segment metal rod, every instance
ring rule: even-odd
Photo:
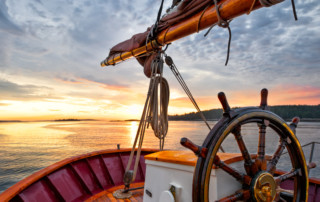
[[[140,187],[138,187],[126,189],[123,190],[123,193],[127,193],[127,192],[140,189],[144,189],[144,186]]]
[[[311,142],[306,144],[302,146],[301,147],[301,148],[311,145],[320,144],[320,142]],[[281,156],[288,153],[289,152],[286,152],[282,153],[282,155]]]
[[[311,163],[312,162],[314,150],[315,142],[312,142],[311,150],[309,159],[309,163]]]

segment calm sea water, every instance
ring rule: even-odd
[[[97,150],[117,148],[117,144],[121,144],[121,148],[129,148],[133,143],[139,122],[115,122],[91,121],[89,122],[31,122],[9,123],[0,123],[0,193],[22,179],[39,170],[65,158]],[[198,144],[202,143],[209,131],[204,122],[190,121],[171,121],[169,124],[169,132],[166,139],[165,145],[165,149],[180,150],[185,149],[179,144],[181,137],[187,137]],[[297,135],[302,145],[314,141],[320,141],[320,122],[301,122],[297,130]],[[243,129],[244,138],[250,152],[255,153],[257,149],[258,133],[257,125],[249,125]],[[147,130],[143,147],[150,148],[159,148],[158,139],[154,136],[152,130]],[[270,130],[267,136],[267,153],[273,154],[278,144],[279,139]],[[314,177],[320,177],[320,144],[315,149],[313,160],[319,167],[311,171],[310,175]],[[225,140],[223,146],[227,152],[239,152],[238,148],[234,140],[230,137]],[[288,156],[283,155],[277,167],[286,170],[292,169],[288,164]],[[308,160],[311,147],[304,147],[306,159]],[[216,122],[209,122],[212,126]]]

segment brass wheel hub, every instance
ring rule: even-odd
[[[274,200],[276,195],[276,183],[273,177],[270,173],[264,172],[263,173],[259,173],[253,181],[252,187],[253,187],[252,191],[253,193],[254,199],[259,202],[266,202],[264,201],[270,202]]]

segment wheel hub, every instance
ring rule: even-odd
[[[253,181],[252,187],[252,191],[254,199],[259,202],[269,201],[273,201],[275,199],[276,193],[276,184],[275,180],[271,174],[267,172],[262,172],[257,175]]]

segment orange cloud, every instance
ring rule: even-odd
[[[311,86],[289,85],[280,85],[267,89],[269,90],[268,99],[268,104],[271,105],[316,105],[320,104],[320,88]],[[255,90],[251,89],[249,90],[237,91],[228,93],[227,97],[229,101],[229,103],[232,107],[239,106],[258,106],[260,103],[260,91]]]
[[[11,104],[7,103],[0,103],[0,106],[9,106]]]
[[[68,79],[62,78],[54,78],[58,81],[67,84],[93,84],[105,89],[118,91],[119,90],[124,91],[128,91],[131,90],[127,87],[118,85],[111,85],[100,82],[98,82],[90,80],[83,78]]]
[[[200,97],[196,97],[194,98],[196,101],[198,105],[201,110],[206,110],[216,108],[220,108],[220,105],[218,100],[216,96],[204,96]],[[192,103],[188,97],[179,97],[181,98],[170,99],[170,101],[169,105],[174,107],[185,108],[189,108],[193,111],[195,111],[196,110]]]
[[[279,85],[269,89],[268,102],[269,105],[316,105],[320,104],[320,88],[311,86],[287,85]],[[250,89],[246,90],[225,92],[229,103],[231,107],[257,106],[260,104],[260,90]],[[201,110],[217,108],[221,108],[221,105],[217,97],[218,96],[208,96],[204,97],[195,97],[196,100]],[[179,97],[181,98],[171,99],[170,102],[170,106],[174,107],[183,108],[190,108],[193,112],[195,109],[188,97]]]
[[[72,79],[66,80],[68,79],[56,78],[54,79],[57,80],[59,82],[67,84],[82,84],[82,82],[77,80]]]
[[[320,89],[319,87],[309,86],[289,85],[280,85],[273,89],[272,90],[272,94],[274,95],[272,99],[275,103],[276,105],[293,104],[298,104],[302,105],[303,104],[312,105],[316,105],[320,104]]]

